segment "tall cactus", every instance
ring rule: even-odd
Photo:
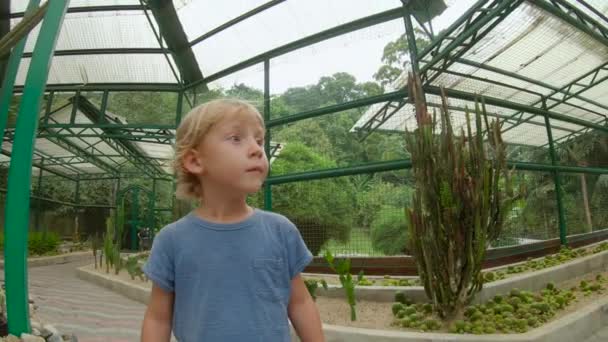
[[[481,269],[487,246],[499,236],[506,216],[515,198],[512,189],[510,171],[506,167],[505,146],[501,137],[499,121],[488,122],[485,106],[476,104],[473,129],[468,111],[466,115],[466,132],[461,128],[459,137],[454,134],[446,97],[443,92],[438,125],[437,115],[428,114],[419,79],[409,76],[408,83],[409,96],[415,106],[415,114],[418,127],[415,131],[406,133],[405,142],[411,156],[416,188],[411,207],[406,210],[410,240],[410,248],[416,261],[419,274],[427,295],[442,318],[453,319],[482,287]]]

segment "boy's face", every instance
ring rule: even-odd
[[[262,185],[268,173],[268,162],[264,149],[264,138],[265,132],[258,113],[240,110],[242,111],[227,113],[223,119],[212,126],[195,152],[196,157],[200,167],[195,173],[202,177],[204,183],[203,188],[210,186],[247,194],[258,191]]]

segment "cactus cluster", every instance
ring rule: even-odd
[[[419,276],[426,292],[441,317],[455,316],[463,307],[482,287],[481,269],[487,247],[498,238],[507,214],[516,198],[512,190],[511,174],[506,165],[505,145],[501,138],[500,123],[496,121],[489,122],[484,106],[475,105],[473,124],[467,111],[466,122],[459,135],[455,134],[446,96],[442,95],[442,104],[439,116],[428,114],[420,80],[410,75],[408,82],[409,99],[414,103],[417,130],[405,134],[406,148],[411,155],[413,175],[416,185],[411,207],[406,210],[410,241],[410,249],[416,261]]]
[[[442,323],[432,317],[434,312],[432,303],[420,303],[414,304],[402,291],[395,294],[395,303],[393,303],[391,308],[394,317],[393,326],[397,326],[405,328],[415,329],[423,331],[431,331],[438,330],[442,327]]]
[[[529,258],[525,263],[517,265],[511,265],[503,269],[492,272],[483,273],[484,282],[489,282],[504,279],[507,274],[516,274],[531,271],[535,271],[559,265],[567,262],[579,257],[582,257],[608,250],[608,243],[603,243],[592,249],[585,248],[581,249],[574,249],[564,246],[561,247],[559,252],[542,258],[536,259]]]
[[[364,286],[401,286],[405,287],[412,286],[421,286],[420,278],[402,279],[392,278],[389,276],[384,276],[383,279],[375,280],[363,277],[359,283],[359,285]]]
[[[316,291],[320,284],[326,291],[328,288],[327,282],[323,279],[317,279],[311,278],[313,279],[305,279],[304,282],[306,286],[309,293],[314,301],[316,301]]]

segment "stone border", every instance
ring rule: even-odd
[[[370,341],[381,342],[483,342],[568,342],[586,339],[608,324],[608,297],[599,300],[561,318],[522,334],[494,334],[482,335],[409,332],[393,330],[369,329],[322,324],[327,342],[366,342]],[[116,278],[111,274],[105,274],[89,269],[90,265],[76,269],[76,273],[79,278],[109,289],[141,303],[147,304],[150,295],[151,289]],[[299,341],[295,336],[292,328],[292,341]],[[592,256],[603,255],[608,257],[608,252],[603,252]]]
[[[147,305],[151,290],[150,288],[145,287],[114,277],[112,271],[110,274],[100,273],[93,269],[89,269],[93,264],[78,268],[77,267],[76,272],[77,277],[113,291],[125,296],[131,299]]]
[[[465,335],[458,334],[436,333],[405,332],[389,330],[378,330],[329,325],[324,324],[324,331],[327,342],[366,342],[370,341],[379,342],[470,342],[565,342],[580,341],[589,337],[608,324],[608,297],[586,306],[561,318],[522,334],[509,334]],[[294,336],[291,341],[299,341]]]
[[[566,263],[543,269],[512,276],[501,280],[488,283],[475,298],[474,303],[482,303],[499,294],[503,294],[508,293],[511,289],[516,288],[535,292],[541,290],[550,282],[558,283],[596,271],[608,268],[608,251],[604,251],[599,253],[575,259]],[[428,300],[423,287],[417,286],[411,286],[407,287],[399,286],[358,286],[356,289],[356,296],[358,300],[367,300],[381,302],[394,302],[394,297],[396,292],[401,291],[416,302],[420,302]],[[316,295],[334,298],[342,298],[345,296],[344,291],[339,285],[328,285],[328,291],[321,287],[317,289]]]
[[[52,256],[40,257],[36,257],[28,258],[28,267],[38,267],[69,263],[69,262],[86,261],[93,261],[93,256],[91,250],[85,251],[68,253]],[[0,260],[0,269],[4,269],[4,260]]]

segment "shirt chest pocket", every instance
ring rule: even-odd
[[[283,258],[255,258],[253,261],[253,280],[257,295],[264,299],[272,301],[281,301],[286,300],[289,295],[289,284],[287,267]]]

